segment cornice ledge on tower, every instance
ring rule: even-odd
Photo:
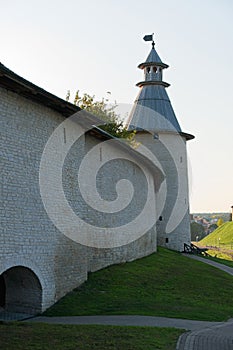
[[[149,80],[145,81],[142,81],[136,84],[136,86],[141,87],[147,85],[158,85],[166,87],[169,87],[170,85],[170,84],[163,81]]]
[[[138,68],[143,69],[146,67],[150,66],[154,64],[154,65],[159,66],[163,68],[167,68],[170,66],[166,64],[161,62],[142,62],[144,63],[140,63],[138,66]]]

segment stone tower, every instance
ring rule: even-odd
[[[142,69],[144,74],[144,79],[136,85],[140,88],[140,90],[128,119],[127,124],[129,130],[135,129],[137,131],[136,136],[137,141],[148,148],[155,156],[164,174],[164,181],[157,195],[156,202],[156,208],[158,215],[156,225],[158,244],[175,250],[182,251],[184,244],[190,242],[189,194],[188,187],[188,176],[187,163],[186,142],[194,138],[192,135],[182,132],[168,96],[166,90],[169,84],[163,81],[163,70],[169,67],[162,61],[154,48],[155,44],[152,36],[146,36],[151,38],[152,44],[152,48],[145,62],[139,64],[138,68]]]

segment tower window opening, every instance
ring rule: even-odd
[[[151,72],[150,71],[150,67],[147,67],[147,73]]]
[[[157,67],[153,67],[153,72],[156,73],[157,71]]]

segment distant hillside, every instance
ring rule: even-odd
[[[222,244],[231,244],[233,241],[233,222],[226,222],[200,241],[201,244],[205,245],[214,246],[219,245],[219,241]],[[220,241],[219,239],[220,237]]]

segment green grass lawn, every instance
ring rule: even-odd
[[[210,246],[217,246],[217,247],[222,244],[231,246],[231,245],[233,242],[233,222],[227,222],[223,224],[199,242],[200,244]]]
[[[208,235],[203,239],[196,244],[199,246],[207,246],[211,247],[207,252],[208,254],[214,256],[212,257],[217,258],[220,259],[215,261],[217,261],[228,266],[233,267],[233,255],[232,251],[233,247],[233,222],[226,222],[210,234]]]
[[[65,297],[44,313],[48,316],[97,315],[106,315],[129,314],[162,316],[201,320],[220,321],[233,317],[233,306],[232,287],[233,277],[215,268],[198,261],[183,256],[179,253],[162,248],[159,248],[158,252],[142,259],[133,262],[112,266],[97,272],[89,274],[88,281]]]
[[[125,349],[130,350],[174,350],[179,336],[184,331],[176,329],[145,327],[130,327],[112,326],[76,325],[54,325],[26,323],[10,323],[6,324],[0,324],[0,343],[1,349],[8,350],[49,350],[53,349],[60,350],[117,350],[121,350]]]

